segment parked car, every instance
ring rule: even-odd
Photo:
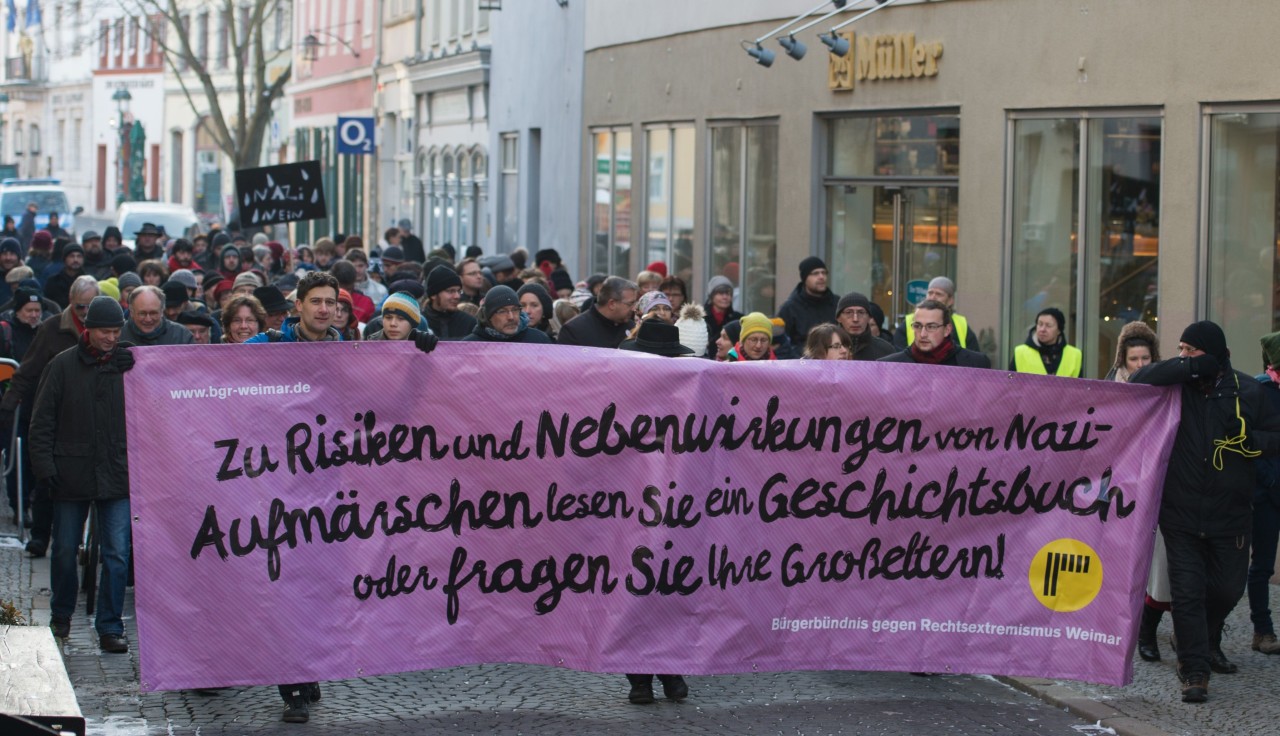
[[[135,241],[134,234],[146,223],[151,223],[161,228],[169,238],[190,237],[204,230],[193,208],[186,205],[152,202],[126,202],[119,206],[116,225],[121,231],[124,245],[132,250]]]
[[[0,180],[0,214],[11,216],[19,224],[28,204],[33,203],[38,207],[35,222],[36,229],[41,229],[47,226],[50,212],[58,212],[60,226],[74,237],[76,233],[74,217],[84,211],[83,207],[78,206],[72,209],[60,179],[53,178],[31,179],[9,179]]]

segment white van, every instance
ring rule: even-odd
[[[116,223],[121,232],[123,244],[132,250],[135,242],[135,234],[147,222],[162,228],[168,238],[190,238],[196,234],[203,231],[198,217],[190,206],[155,202],[125,202],[119,208]]]

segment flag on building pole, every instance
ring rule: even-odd
[[[14,0],[7,0],[7,14],[6,25],[7,31],[11,33],[15,31],[16,27],[16,20],[18,13]]]
[[[36,25],[40,25],[42,21],[42,16],[39,4],[39,0],[28,0],[26,11],[25,26],[29,28]]]

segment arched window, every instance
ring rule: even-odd
[[[18,121],[14,126],[14,151],[15,155],[22,155],[24,151],[24,136],[23,132],[24,126],[22,121]]]
[[[472,153],[472,170],[476,179],[487,178],[487,160],[483,149],[478,149]]]
[[[41,139],[39,127],[33,123],[30,127],[29,136],[29,144],[31,155],[39,155],[41,148]]]

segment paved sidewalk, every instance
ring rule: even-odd
[[[1172,662],[1135,663],[1135,682],[1125,688],[1043,680],[1008,680],[1010,687],[994,678],[959,676],[920,678],[898,673],[856,672],[802,672],[689,678],[692,695],[686,702],[640,707],[628,705],[624,678],[528,665],[481,665],[323,684],[323,700],[313,707],[312,723],[300,728],[280,722],[281,703],[273,687],[231,688],[207,696],[191,692],[138,693],[136,655],[103,655],[97,648],[91,622],[80,608],[63,656],[92,733],[119,736],[138,734],[342,734],[393,731],[408,733],[608,733],[652,735],[655,731],[677,733],[914,734],[926,732],[1013,734],[1252,734],[1275,733],[1280,710],[1273,695],[1280,659],[1249,652],[1250,628],[1243,603],[1233,615],[1225,652],[1242,667],[1239,675],[1213,677],[1210,703],[1198,707],[1180,703]],[[48,559],[32,560],[15,547],[0,545],[0,598],[15,601],[33,624],[48,623]],[[131,590],[127,598],[126,621],[131,643],[136,642]],[[13,531],[7,509],[0,517],[0,533]],[[1166,617],[1160,638],[1165,654],[1170,623]]]

